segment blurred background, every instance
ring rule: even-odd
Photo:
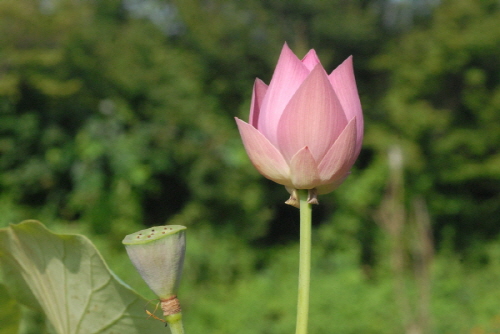
[[[328,72],[352,54],[365,118],[365,139],[362,153],[347,181],[334,193],[322,196],[314,211],[313,258],[310,333],[500,333],[500,42],[500,2],[496,0],[178,0],[0,0],[0,228],[27,219],[38,219],[54,231],[86,234],[97,246],[114,271],[125,281],[148,298],[155,299],[127,259],[121,241],[125,235],[151,225],[180,224],[188,226],[188,251],[180,294],[187,333],[290,333],[294,331],[298,258],[298,210],[283,203],[289,196],[284,188],[260,176],[247,159],[233,117],[247,120],[253,83],[256,76],[268,83],[285,40],[300,58],[314,47]],[[19,308],[0,286],[1,333],[15,333]]]

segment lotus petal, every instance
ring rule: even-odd
[[[292,158],[290,162],[290,172],[292,183],[295,189],[311,189],[315,187],[320,181],[319,175],[317,167],[317,163],[313,157],[308,147],[304,147],[295,154]]]
[[[278,127],[278,146],[281,152],[288,162],[294,154],[307,145],[311,153],[316,161],[320,161],[345,127],[347,123],[342,107],[321,65],[317,65],[300,87],[290,101],[283,114]]]
[[[250,112],[249,123],[258,129],[258,120],[260,115],[260,111],[265,94],[267,92],[268,86],[261,80],[257,78],[254,84]]]
[[[353,156],[355,155],[356,143],[356,130],[357,132],[356,123],[357,118],[353,118],[348,124],[344,130],[340,135],[319,164],[318,168],[320,177],[323,184],[333,182],[350,170],[354,161]]]
[[[321,195],[329,193],[333,191],[339,187],[345,180],[350,174],[350,172],[347,173],[334,182],[329,184],[323,185],[316,187],[317,193],[319,195]]]
[[[357,126],[356,151],[358,155],[361,148],[363,137],[363,130],[364,126],[362,110],[357,88],[354,75],[352,57],[350,56],[330,74],[329,79],[339,99],[348,120],[350,120],[355,117],[357,118]]]
[[[237,118],[236,121],[247,153],[252,163],[261,174],[267,178],[284,185],[290,185],[290,168],[279,151],[264,135],[251,125]]]
[[[282,51],[277,65],[261,107],[258,125],[258,129],[275,145],[277,144],[277,127],[283,111],[293,95],[309,73],[307,69],[303,64],[285,44]]]

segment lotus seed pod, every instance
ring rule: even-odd
[[[125,246],[130,259],[144,280],[153,292],[161,299],[166,299],[176,295],[178,288],[181,276],[185,252],[185,233],[186,227],[179,225],[166,225],[145,229],[126,236],[122,242]]]

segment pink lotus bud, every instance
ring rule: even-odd
[[[285,43],[269,86],[257,78],[254,86],[250,113],[249,124],[237,118],[237,123],[246,151],[253,164],[263,176],[287,187],[288,191],[292,192],[296,189],[315,189],[319,195],[333,191],[344,181],[360,152],[363,135],[363,116],[354,76],[351,56],[328,75],[322,66],[314,50],[310,50],[308,54],[300,61]]]

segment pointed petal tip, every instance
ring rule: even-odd
[[[254,82],[254,85],[260,84],[261,83],[267,86],[264,81],[257,77]]]
[[[320,65],[320,61],[315,50],[313,49],[312,49],[304,56],[305,57],[301,60],[304,65],[310,71],[318,65]]]
[[[315,50],[314,49],[310,49],[307,53],[303,58],[302,60],[303,60],[308,57],[313,57],[314,55],[317,59],[317,54]]]
[[[343,63],[348,62],[352,63],[353,61],[353,55],[349,55],[344,61]]]
[[[331,72],[329,76],[331,76],[336,72],[340,71],[341,69],[346,68],[343,70],[348,70],[352,71],[354,70],[353,65],[353,56],[351,55],[348,57],[341,63]]]
[[[285,42],[282,48],[281,53],[288,52],[294,53],[293,52],[287,43],[288,42]]]

